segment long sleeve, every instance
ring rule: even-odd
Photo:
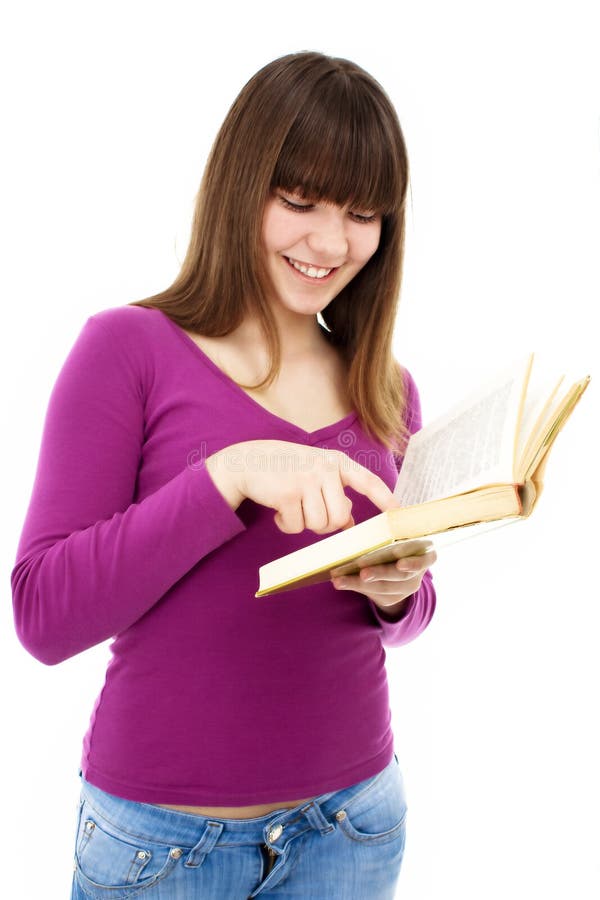
[[[45,664],[53,665],[113,636],[132,625],[203,557],[247,528],[216,487],[203,463],[194,467],[182,460],[181,470],[159,488],[139,502],[133,502],[144,437],[144,381],[140,364],[122,347],[108,328],[93,316],[87,320],[58,375],[47,408],[35,480],[11,575],[15,624],[19,640],[30,653]]]
[[[369,602],[381,628],[381,640],[384,646],[396,647],[409,642],[418,636],[427,626],[431,620],[435,611],[436,601],[436,595],[432,580],[431,570],[427,570],[424,575],[419,590],[406,599],[406,603],[401,618],[395,621],[388,621],[381,616],[379,608],[370,599]],[[409,431],[412,435],[422,427],[422,418],[420,401],[417,387],[410,373],[404,368],[408,386],[406,413],[406,423]],[[398,471],[402,467],[398,464]]]

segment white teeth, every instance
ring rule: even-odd
[[[317,269],[313,266],[307,267],[297,262],[290,258],[287,258],[293,267],[302,272],[302,273],[314,278],[322,278],[329,274],[333,269]]]

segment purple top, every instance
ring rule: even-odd
[[[259,566],[324,537],[309,530],[287,535],[275,526],[273,510],[246,499],[233,511],[203,465],[207,456],[240,441],[272,439],[339,449],[377,473],[392,490],[398,473],[392,454],[365,434],[356,413],[310,433],[266,410],[237,385],[161,310],[121,305],[89,316],[62,366],[49,399],[35,480],[11,576],[16,630],[25,649],[50,666],[112,637],[110,663],[84,739],[81,767],[86,779],[103,790],[134,801],[191,805],[249,805],[312,796],[342,788],[375,775],[391,761],[394,750],[383,644],[394,648],[416,637],[430,622],[436,603],[429,570],[400,622],[386,622],[364,593],[335,590],[330,581],[257,599]],[[346,487],[356,524],[381,512],[366,496]],[[409,429],[415,432],[421,424],[418,394],[410,373]]]

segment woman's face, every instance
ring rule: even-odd
[[[320,202],[313,205],[302,199],[299,194],[277,188],[267,202],[263,219],[262,234],[269,270],[281,302],[288,310],[314,315],[326,307],[329,303],[360,270],[375,252],[378,246],[381,232],[381,216],[370,211]],[[302,273],[290,263],[290,259],[309,271]],[[323,270],[333,270],[323,277]]]

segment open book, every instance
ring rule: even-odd
[[[394,492],[398,506],[259,567],[258,597],[328,580],[338,575],[355,574],[363,567],[423,553],[432,546],[436,548],[527,517],[533,511],[543,487],[543,478],[550,448],[590,381],[589,375],[569,385],[564,379],[533,373],[533,352],[522,362],[487,383],[451,411],[410,436]]]

